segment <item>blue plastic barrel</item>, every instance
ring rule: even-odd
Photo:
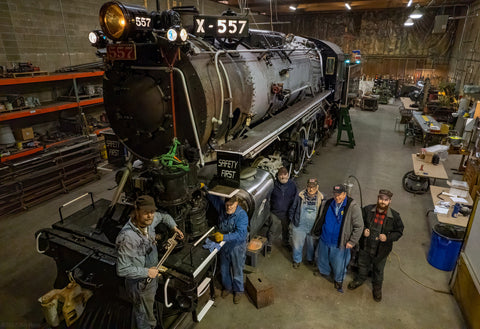
[[[433,229],[431,239],[430,249],[427,258],[428,262],[433,266],[438,269],[446,271],[450,271],[454,269],[462,244],[464,233],[465,233],[463,229],[456,229],[453,225],[436,224]]]

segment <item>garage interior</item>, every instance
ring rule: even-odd
[[[273,300],[264,307],[256,307],[256,296],[249,296],[236,306],[230,298],[220,298],[220,284],[215,284],[215,303],[197,324],[186,320],[182,327],[213,328],[480,328],[480,223],[476,210],[480,191],[479,135],[480,97],[479,43],[480,23],[480,1],[421,0],[363,1],[260,1],[161,1],[157,4],[161,10],[182,6],[195,6],[201,15],[219,16],[229,8],[248,18],[250,29],[270,30],[328,41],[339,46],[344,54],[348,74],[342,104],[348,104],[351,127],[343,127],[342,117],[329,137],[316,145],[314,153],[293,177],[299,190],[304,189],[309,178],[318,178],[320,192],[330,199],[334,184],[348,184],[351,197],[364,206],[376,202],[378,190],[386,188],[393,192],[392,207],[400,213],[405,227],[404,233],[387,259],[382,302],[373,301],[370,281],[353,291],[345,288],[357,269],[352,263],[344,283],[344,293],[339,293],[330,282],[314,275],[315,267],[303,262],[298,269],[292,268],[292,255],[277,236],[270,251],[249,253],[244,275],[268,281]],[[89,32],[100,29],[98,14],[103,2],[88,0],[77,1],[43,0],[32,3],[9,0],[0,3],[0,15],[4,18],[0,26],[0,148],[2,152],[0,168],[0,255],[2,262],[0,269],[0,328],[54,328],[45,318],[39,298],[54,288],[57,266],[53,258],[44,256],[35,234],[87,206],[93,201],[114,199],[119,176],[129,158],[129,152],[118,142],[105,111],[102,83],[104,66],[88,39]],[[455,202],[442,214],[442,202],[447,197],[436,190],[451,191],[451,183],[468,201],[460,219],[451,215]],[[88,308],[71,328],[88,328],[88,313],[101,317],[124,312],[124,308],[100,307],[95,314]],[[129,3],[146,7],[149,12],[156,10],[157,2],[144,0]],[[91,327],[116,328],[105,321]],[[424,15],[412,20],[409,15],[418,10]],[[446,176],[431,174],[442,167]],[[446,258],[451,265],[440,270]],[[348,132],[354,135],[346,140],[341,140]],[[57,327],[66,328],[65,320]],[[190,122],[181,117],[178,123]],[[437,165],[432,164],[432,158],[438,159]]]

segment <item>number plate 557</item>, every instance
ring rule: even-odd
[[[107,59],[110,60],[136,60],[136,49],[135,44],[110,44],[112,45],[107,45]]]

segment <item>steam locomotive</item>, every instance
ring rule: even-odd
[[[269,198],[277,169],[286,165],[294,175],[301,171],[306,159],[311,158],[319,144],[327,139],[335,127],[345,81],[344,54],[338,46],[326,41],[250,28],[247,18],[228,10],[219,17],[198,15],[194,8],[181,7],[148,13],[144,7],[112,1],[101,6],[99,18],[102,30],[93,31],[88,37],[105,63],[103,88],[105,109],[114,132],[131,155],[124,170],[117,174],[118,186],[112,201],[100,199],[79,211],[36,233],[38,251],[55,259],[58,272],[54,287],[61,288],[72,280],[93,291],[95,302],[77,322],[78,327],[107,327],[107,323],[128,323],[127,307],[108,306],[114,301],[120,303],[124,294],[122,279],[115,275],[115,238],[131,212],[133,200],[139,195],[148,194],[154,197],[158,207],[170,213],[187,237],[167,258],[156,298],[156,307],[161,327],[178,327],[189,318],[199,322],[214,302],[214,281],[217,250],[211,251],[202,248],[203,242],[213,228],[215,217],[210,215],[202,182],[209,186],[208,192],[222,196],[238,195],[249,217],[250,238],[258,233],[269,215]],[[108,319],[99,315],[106,306],[110,311]],[[160,226],[156,230],[169,238]],[[159,243],[160,255],[164,251]]]

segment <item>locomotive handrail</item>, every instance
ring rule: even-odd
[[[169,308],[172,306],[172,303],[169,303],[168,300],[168,294],[167,290],[170,279],[170,277],[168,277],[165,283],[164,288],[164,297],[165,305],[168,309]]]
[[[222,62],[218,59],[221,53],[225,53],[224,52],[223,50],[220,50],[216,52],[215,57],[215,67],[216,71],[220,84],[220,99],[221,97],[220,112],[219,119],[214,118],[213,116],[212,121],[213,123],[217,123],[220,125],[222,124],[223,112],[224,104],[225,100],[224,96],[223,85],[221,76],[219,68],[219,62],[224,72],[226,82],[229,94],[230,102],[229,118],[230,117],[232,116],[232,110],[231,105],[232,107],[231,96],[232,98],[230,83],[228,75],[224,66]]]
[[[185,92],[185,97],[187,104],[192,125],[195,139],[199,153],[200,159],[200,164],[202,168],[205,164],[203,154],[202,152],[197,129],[190,100],[190,98],[186,83],[185,77],[182,71],[175,67],[169,68],[171,67],[166,67],[144,66],[131,66],[132,69],[149,70],[154,70],[165,71],[169,72],[173,70],[179,73],[181,78],[183,87]]]
[[[63,208],[71,204],[88,195],[90,195],[91,199],[91,206],[95,208],[93,196],[93,194],[92,192],[88,192],[84,194],[64,204],[60,206],[58,210],[59,212],[61,222],[63,223],[64,221],[62,213],[62,208]]]
[[[38,253],[42,254],[46,252],[48,248],[48,245],[46,249],[45,247],[45,250],[40,250],[39,243],[40,236],[41,236],[43,232],[39,232],[36,238],[36,249]]]

